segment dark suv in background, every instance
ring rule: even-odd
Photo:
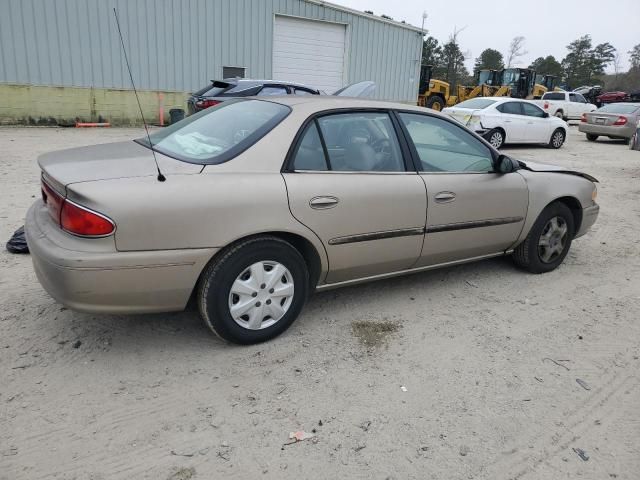
[[[231,99],[240,97],[255,96],[296,95],[318,95],[324,93],[315,88],[300,84],[269,80],[237,79],[225,79],[223,80],[212,80],[209,85],[194,93],[188,98],[188,113],[189,115]]]

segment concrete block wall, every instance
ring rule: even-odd
[[[142,125],[142,119],[133,90],[98,88],[39,86],[34,85],[0,84],[0,124],[9,125],[13,124],[32,125],[74,125],[76,121],[89,122],[106,121],[115,126],[122,125]],[[144,90],[138,92],[145,118],[149,124],[159,124],[160,94],[163,98],[165,124],[169,124],[169,110],[173,108],[181,108],[186,110],[186,103],[189,93],[185,92]]]

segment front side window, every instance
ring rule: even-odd
[[[314,95],[314,93],[312,91],[300,88],[295,88],[294,90],[294,94],[297,95]]]
[[[506,102],[496,107],[498,111],[505,114],[509,114],[522,115],[521,102]]]
[[[577,94],[572,93],[569,95],[571,103],[572,102],[580,102],[580,101]]]
[[[487,173],[493,171],[493,158],[490,149],[466,130],[450,122],[434,117],[420,114],[400,113],[400,117],[406,128],[418,154],[421,164],[421,171],[428,172],[452,172]]]
[[[274,96],[287,95],[288,93],[287,89],[285,87],[273,86],[266,86],[262,88],[258,94],[258,96]]]
[[[576,94],[577,100],[578,101],[581,103],[587,103],[587,102],[583,95],[579,94]]]
[[[289,107],[274,102],[255,100],[232,100],[204,110],[151,135],[151,144],[154,150],[182,161],[199,164],[218,164],[228,160],[250,147],[282,121],[291,111]],[[147,137],[135,141],[146,147],[150,146]]]
[[[390,118],[389,114],[384,112],[354,112],[323,116],[318,119],[318,124],[326,146],[330,168],[335,171],[392,172],[406,171],[398,140]]]
[[[524,115],[534,117],[540,118],[544,118],[544,111],[535,105],[528,103],[524,103],[523,101],[522,106]]]

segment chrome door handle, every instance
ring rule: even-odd
[[[452,192],[448,192],[444,191],[446,192],[440,192],[434,196],[435,201],[438,203],[448,203],[454,201],[456,197],[456,194]]]
[[[311,199],[309,202],[310,207],[314,209],[329,209],[335,207],[339,203],[339,199],[335,197],[331,196],[319,196]]]

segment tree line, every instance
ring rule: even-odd
[[[605,42],[594,46],[590,35],[584,35],[567,45],[567,55],[560,60],[551,55],[536,58],[528,67],[539,73],[557,76],[557,83],[568,88],[576,88],[583,85],[601,84],[608,90],[640,90],[640,44],[635,45],[628,53],[631,67],[626,73],[621,71],[621,54],[611,43]],[[434,77],[448,82],[454,86],[458,84],[474,84],[475,80],[463,63],[470,56],[460,49],[456,30],[445,44],[441,44],[432,36],[425,37],[423,44],[422,63],[434,66]],[[513,66],[517,60],[528,53],[525,49],[525,37],[518,36],[513,39],[504,55],[498,50],[488,47],[476,58],[473,73],[485,69],[499,70]],[[612,65],[615,75],[605,75],[605,69]]]

